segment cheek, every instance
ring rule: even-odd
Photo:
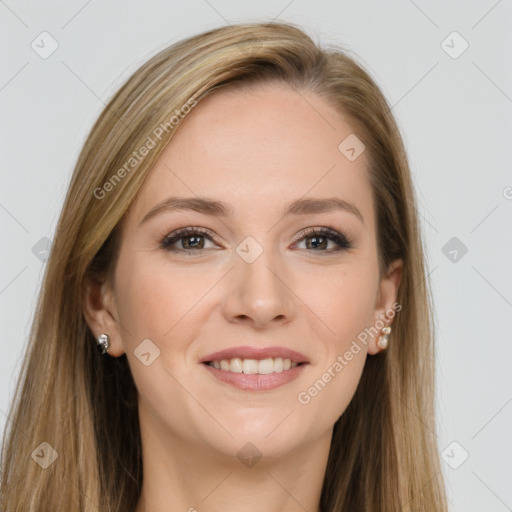
[[[308,307],[312,314],[318,318],[321,331],[319,333],[326,343],[329,352],[341,350],[372,322],[378,283],[378,275],[375,268],[361,259],[358,263],[328,270],[320,269],[303,273],[309,277],[300,281],[301,285],[297,294]]]
[[[356,390],[366,362],[368,336],[366,331],[372,324],[376,294],[378,287],[378,270],[376,261],[369,252],[339,270],[323,274],[319,271],[310,274],[301,287],[301,292],[309,308],[322,321],[317,323],[322,331],[318,333],[317,364],[306,385],[296,399],[303,408],[303,414],[324,419],[315,427],[320,429],[327,424],[332,425],[346,409]]]
[[[309,295],[310,307],[322,320],[322,325],[326,326],[323,334],[319,337],[320,344],[317,351],[318,363],[311,371],[308,380],[297,396],[297,400],[303,417],[322,418],[322,421],[312,424],[312,429],[319,432],[327,425],[333,425],[347,408],[355,393],[363,371],[367,355],[367,346],[365,342],[365,329],[371,326],[375,296],[375,285],[377,277],[367,268],[352,268],[340,272],[323,283],[323,289],[317,288]]]
[[[193,389],[190,373],[190,361],[187,360],[188,350],[193,340],[200,337],[200,328],[207,322],[202,299],[213,286],[218,276],[207,275],[204,270],[188,268],[186,272],[161,261],[155,262],[147,254],[125,253],[124,260],[119,260],[118,268],[116,298],[122,327],[121,331],[122,341],[137,388],[145,407],[152,410],[152,415],[165,415],[167,424],[173,424],[172,409],[165,404],[172,403],[176,409],[185,410],[194,406],[182,388]],[[148,366],[137,354],[150,353]]]
[[[119,315],[126,329],[130,334],[132,341],[145,338],[153,338],[158,341],[172,334],[186,317],[199,303],[203,295],[213,284],[204,271],[197,268],[197,272],[189,268],[185,272],[177,267],[172,268],[161,261],[155,262],[145,255],[129,255],[119,264],[118,280],[119,284],[117,298]]]

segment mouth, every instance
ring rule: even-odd
[[[203,363],[218,370],[231,372],[234,373],[243,373],[247,375],[257,374],[261,375],[265,375],[287,371],[298,366],[307,363],[301,362],[295,362],[288,358],[283,359],[279,357],[275,358],[255,359],[241,358],[237,358],[208,361]]]
[[[298,352],[282,347],[270,347],[266,348],[254,347],[238,347],[223,350],[207,356],[200,361],[212,376],[224,383],[246,391],[257,391],[273,389],[289,382],[298,377],[309,363],[309,359]]]

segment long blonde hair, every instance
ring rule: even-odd
[[[189,38],[164,49],[140,67],[112,98],[93,127],[78,158],[57,227],[23,363],[2,445],[1,511],[127,512],[135,508],[142,486],[142,461],[136,390],[126,357],[101,359],[83,315],[84,284],[87,277],[109,276],[114,267],[118,248],[118,225],[154,163],[179,126],[179,119],[198,102],[221,87],[252,86],[272,80],[283,81],[299,92],[311,92],[326,98],[333,107],[345,114],[366,146],[376,209],[379,258],[382,272],[395,257],[404,259],[404,271],[397,299],[403,308],[394,320],[392,343],[386,353],[368,357],[359,386],[351,403],[335,424],[320,505],[323,512],[386,511],[446,512],[446,497],[436,442],[434,411],[434,354],[431,306],[411,176],[401,136],[386,100],[372,78],[340,48],[322,48],[293,23],[271,22],[224,26]],[[36,462],[38,453],[58,458],[46,468]]]

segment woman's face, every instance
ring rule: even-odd
[[[352,399],[368,355],[377,353],[376,337],[365,331],[375,325],[381,314],[391,311],[400,277],[399,267],[387,277],[379,279],[375,214],[365,152],[357,156],[362,147],[352,138],[340,145],[353,131],[348,122],[323,99],[309,93],[299,93],[284,85],[269,84],[252,91],[226,90],[204,99],[190,112],[148,176],[123,221],[120,250],[113,283],[102,291],[104,310],[93,325],[96,333],[109,332],[112,357],[126,353],[139,394],[139,411],[142,431],[156,433],[173,446],[197,446],[233,456],[242,448],[273,457],[330,438],[332,427]],[[175,233],[189,227],[191,232]]]

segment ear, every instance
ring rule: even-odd
[[[391,326],[394,315],[390,317],[390,313],[401,309],[401,305],[397,309],[397,302],[398,291],[403,273],[403,260],[397,259],[390,264],[386,273],[381,279],[375,304],[373,323],[372,326],[379,326],[382,322],[387,326]],[[380,330],[372,329],[378,332],[372,336],[368,346],[368,354],[374,355],[383,350],[376,344],[381,333]],[[390,337],[392,341],[392,332]]]
[[[107,353],[111,356],[118,357],[124,353],[119,325],[115,299],[115,295],[109,280],[91,276],[86,276],[83,288],[83,311],[85,319],[96,340],[100,334],[105,333],[109,336],[110,346]]]

